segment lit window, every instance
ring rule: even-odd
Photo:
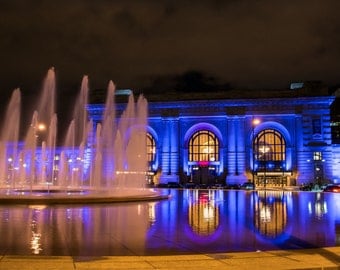
[[[313,159],[314,161],[318,161],[322,160],[322,153],[320,152],[314,152],[313,155]]]
[[[285,142],[281,134],[278,132],[274,130],[268,129],[269,130],[265,130],[261,131],[255,139],[255,148],[256,158],[257,160],[270,161],[281,161],[285,160]]]
[[[278,131],[271,129],[267,129],[262,131],[258,134],[254,140],[254,159],[258,166],[258,170],[264,170],[269,169],[274,171],[278,171],[283,170],[285,159],[286,161],[286,144],[284,139],[282,135]]]
[[[219,142],[216,136],[211,132],[206,130],[202,130],[195,133],[190,140],[189,145],[189,161],[218,161],[219,159]]]
[[[148,162],[153,162],[155,161],[156,149],[155,141],[151,134],[147,133],[147,156]]]

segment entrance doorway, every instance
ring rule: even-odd
[[[216,165],[211,165],[207,164],[201,165],[203,164],[198,164],[196,165],[191,165],[190,168],[191,174],[189,182],[193,183],[195,186],[206,187],[213,185],[215,185],[217,181],[216,170]]]

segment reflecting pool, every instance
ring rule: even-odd
[[[0,205],[0,255],[58,255],[81,256],[183,254],[249,251],[265,250],[310,248],[340,245],[340,194],[311,192],[220,190],[188,190],[164,189],[163,192],[170,193],[170,199],[148,202],[77,205]]]

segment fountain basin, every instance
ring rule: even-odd
[[[168,199],[170,195],[161,193],[152,189],[116,189],[108,191],[104,191],[80,189],[79,190],[73,189],[66,190],[58,189],[35,189],[29,190],[25,189],[7,190],[4,189],[0,191],[0,204],[83,204],[106,203],[113,203],[147,201],[152,201]]]

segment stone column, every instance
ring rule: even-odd
[[[179,182],[179,174],[178,176],[179,166],[178,162],[179,160],[179,149],[178,126],[178,119],[177,117],[178,111],[168,109],[163,112],[163,125],[164,131],[163,136],[162,159],[161,157],[162,163],[162,174],[160,178],[161,183],[175,182]]]

